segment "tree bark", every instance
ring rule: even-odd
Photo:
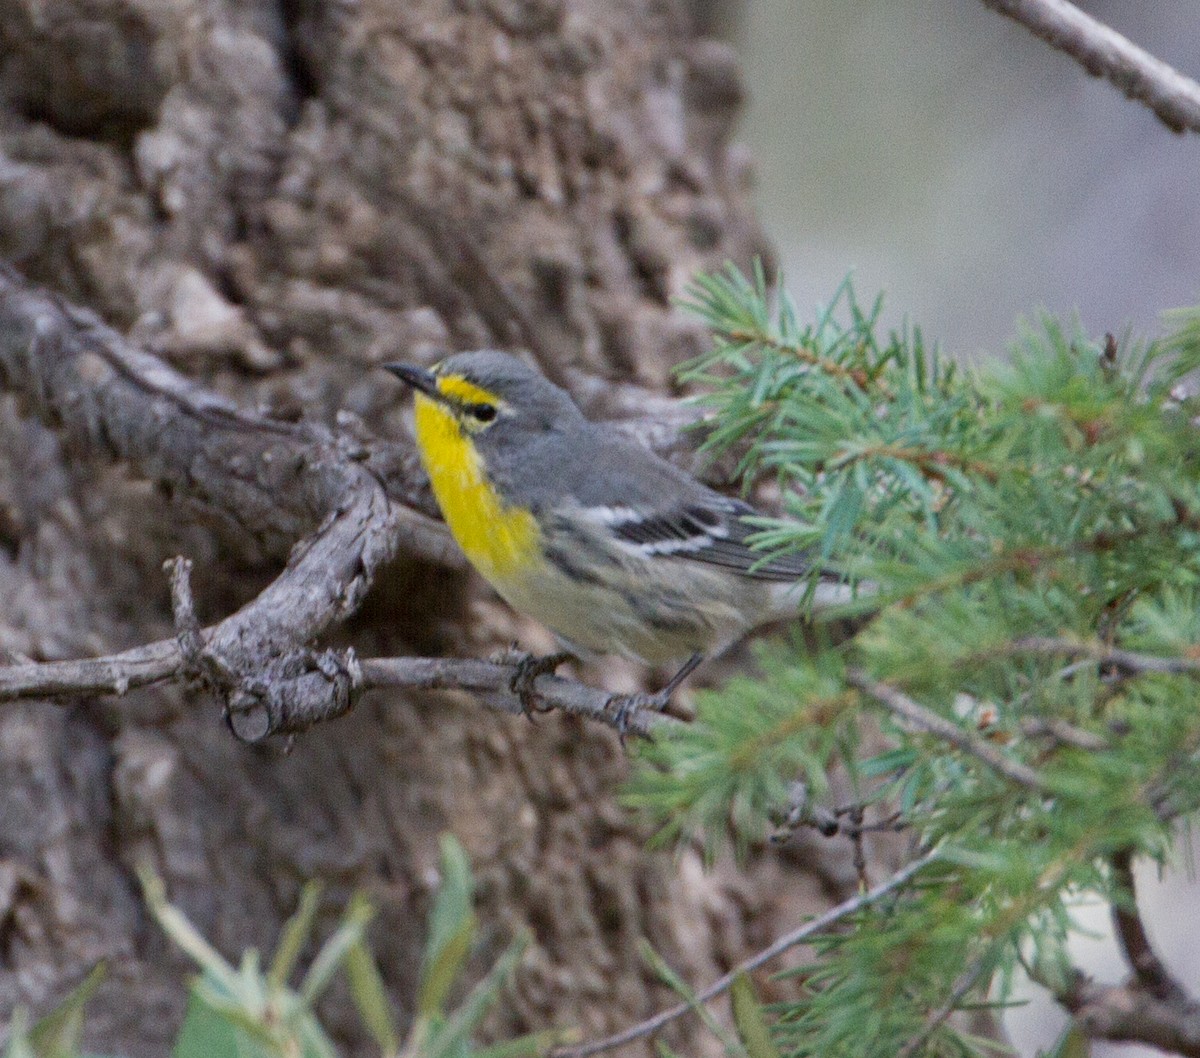
[[[378,365],[486,344],[525,349],[597,415],[630,408],[628,383],[666,391],[672,365],[700,348],[700,331],[670,306],[693,271],[766,251],[748,206],[748,162],[729,141],[742,96],[736,63],[726,46],[694,36],[681,3],[658,0],[0,0],[0,255],[28,278],[91,312],[184,377],[227,397],[181,432],[171,387],[146,397],[146,442],[105,432],[87,408],[118,391],[122,379],[86,360],[58,407],[36,374],[0,369],[0,651],[11,659],[54,660],[115,653],[174,635],[163,560],[189,555],[201,622],[220,622],[270,584],[325,502],[284,471],[246,476],[244,495],[205,490],[205,461],[260,459],[273,448],[261,435],[214,444],[204,416],[254,415],[386,449],[378,469],[412,511],[431,511],[412,453],[401,396]],[[575,719],[499,717],[454,694],[371,692],[348,717],[297,739],[250,748],[230,737],[211,698],[175,685],[55,706],[32,700],[0,706],[0,1018],[19,1000],[43,1009],[102,958],[114,971],[90,1013],[88,1045],[137,1057],[164,1054],[182,1016],[181,962],[148,921],[132,878],[137,859],[150,856],[179,904],[227,955],[271,945],[305,878],[326,879],[330,917],[351,890],[366,887],[382,909],[371,936],[399,1010],[412,1000],[440,833],[451,828],[470,851],[479,880],[480,913],[493,944],[528,926],[536,939],[491,1035],[572,1023],[595,1035],[645,1016],[671,998],[649,980],[635,941],[644,936],[698,986],[854,882],[848,846],[797,858],[758,853],[748,871],[702,872],[697,855],[652,854],[613,796],[628,763],[613,732]],[[537,650],[545,635],[508,612],[456,561],[414,544],[388,566],[371,550],[361,580],[375,583],[356,615],[326,642],[361,653],[483,656],[516,637]],[[334,997],[324,1013],[347,1052],[367,1051],[347,1003]],[[705,1053],[690,1024],[677,1024],[673,1043],[685,1053]]]

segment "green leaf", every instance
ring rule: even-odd
[[[472,1058],[539,1058],[550,1053],[555,1048],[569,1045],[579,1042],[580,1037],[578,1031],[552,1029],[519,1037],[515,1039],[476,1049],[472,1053]]]
[[[528,937],[520,936],[504,953],[484,978],[473,988],[464,1002],[443,1023],[438,1025],[429,1041],[421,1052],[421,1058],[456,1058],[460,1054],[464,1054],[470,1035],[498,998],[501,990],[516,968],[528,944]]]
[[[163,930],[174,943],[197,963],[204,972],[220,982],[222,987],[234,995],[238,992],[239,979],[237,973],[199,932],[182,912],[167,901],[164,883],[148,862],[143,862],[136,868],[148,908]]]
[[[259,1042],[244,1038],[229,1020],[217,1012],[193,990],[189,996],[184,1021],[172,1051],[173,1058],[274,1058]]]
[[[749,1058],[781,1058],[780,1052],[772,1040],[765,1019],[763,1009],[756,996],[749,978],[742,972],[735,976],[730,989],[734,1021]]]
[[[54,1010],[38,1021],[28,1034],[28,1042],[37,1058],[76,1058],[82,1040],[84,1008],[106,976],[104,964],[97,964],[87,976]]]
[[[29,1015],[24,1007],[19,1006],[14,1010],[9,1027],[9,1039],[4,1052],[4,1058],[37,1058],[30,1042],[26,1024]]]
[[[202,981],[193,985],[184,1022],[172,1053],[172,1058],[337,1058],[337,1052],[311,1012],[294,1004],[282,1011],[274,1007],[262,1012],[250,1011],[216,994]]]
[[[374,914],[374,909],[364,896],[356,894],[349,903],[338,928],[319,950],[303,980],[299,990],[300,997],[307,1004],[312,1004],[324,990],[353,947],[362,942],[366,926]]]
[[[303,887],[296,912],[286,922],[268,974],[268,982],[275,989],[285,985],[293,970],[300,953],[311,937],[313,925],[319,902],[321,884],[311,880]]]
[[[387,995],[375,958],[365,943],[361,941],[352,946],[346,954],[345,963],[352,997],[366,1027],[384,1055],[392,1055],[397,1051],[399,1044],[398,1034]]]
[[[722,1043],[731,1055],[740,1054],[742,1049],[738,1044],[722,1027],[706,1004],[700,1001],[695,991],[665,960],[644,938],[638,944],[639,954],[663,982],[676,992],[705,1025]]]
[[[451,835],[447,834],[441,838],[441,884],[430,918],[430,930],[425,952],[417,1005],[418,1015],[427,1018],[435,1017],[443,1011],[449,992],[459,975],[474,940],[476,923],[473,907],[473,885],[468,858],[460,843]]]

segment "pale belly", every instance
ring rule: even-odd
[[[768,605],[763,585],[750,581],[742,582],[685,562],[659,562],[655,571],[629,583],[637,586],[621,589],[607,583],[573,577],[547,562],[536,578],[492,580],[494,588],[514,609],[539,621],[567,644],[586,653],[611,653],[654,664],[681,662],[694,653],[713,654],[721,651],[761,619]]]

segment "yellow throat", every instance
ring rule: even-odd
[[[472,439],[452,412],[445,405],[417,392],[414,405],[416,437],[423,464],[430,478],[435,496],[450,531],[474,567],[493,584],[504,585],[520,579],[521,572],[534,562],[538,548],[538,527],[531,513],[506,506],[487,478],[483,462]],[[440,384],[445,389],[459,380],[443,379]]]

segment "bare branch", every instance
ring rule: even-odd
[[[1101,666],[1109,666],[1131,674],[1184,674],[1200,676],[1200,659],[1185,657],[1160,657],[1067,638],[1039,637],[1027,637],[1015,641],[1004,648],[1007,653],[1074,657],[1089,660]]]
[[[1020,730],[1026,737],[1048,737],[1059,743],[1090,752],[1102,751],[1110,748],[1110,743],[1100,736],[1077,728],[1058,718],[1048,717],[1023,717],[1020,721]]]
[[[1018,22],[1052,46],[1074,58],[1090,75],[1106,77],[1129,98],[1146,104],[1166,126],[1175,132],[1200,131],[1200,84],[1136,45],[1110,27],[1086,14],[1066,0],[982,0],[986,6]]]
[[[123,696],[130,690],[159,683],[173,678],[179,670],[181,658],[176,640],[165,640],[117,654],[98,658],[9,665],[0,665],[0,701],[100,694]]]
[[[1137,907],[1135,882],[1132,866],[1132,850],[1123,848],[1112,859],[1112,867],[1117,884],[1128,898],[1128,903],[1112,902],[1112,913],[1115,933],[1138,984],[1157,999],[1162,1001],[1187,1002],[1188,998],[1186,991],[1173,977],[1152,946]]]
[[[516,663],[463,659],[387,658],[362,661],[363,687],[395,687],[432,690],[459,690],[482,696],[486,705],[507,712],[521,712],[520,704],[510,689],[518,668]],[[567,714],[601,722],[627,735],[649,737],[657,730],[678,726],[684,722],[652,708],[629,703],[628,697],[597,689],[585,684],[554,675],[538,675],[532,683],[533,696],[540,709],[561,711]]]
[[[56,428],[69,450],[125,461],[144,476],[223,515],[274,553],[289,555],[285,571],[253,601],[203,635],[194,626],[184,564],[174,565],[175,601],[181,643],[155,645],[127,655],[123,663],[91,662],[74,671],[60,665],[43,675],[41,690],[103,681],[115,690],[180,674],[181,644],[189,655],[187,669],[220,697],[236,731],[247,738],[297,729],[350,708],[355,680],[352,655],[313,654],[304,645],[357,608],[378,568],[403,544],[409,552],[437,562],[452,556],[445,528],[401,502],[417,502],[398,485],[389,490],[370,464],[372,454],[362,444],[316,425],[281,423],[245,413],[138,350],[95,317],[29,285],[9,269],[0,269],[0,384],[18,393],[32,410]],[[30,675],[17,672],[10,679],[20,696],[30,696]]]
[[[1009,780],[1027,789],[1044,792],[1048,789],[1041,776],[1025,764],[1009,759],[984,740],[924,707],[897,689],[873,679],[861,669],[850,669],[847,673],[847,682],[865,693],[910,725],[933,735],[978,759]]]
[[[1116,936],[1134,972],[1129,980],[1119,985],[1102,985],[1076,968],[1062,976],[1036,964],[1027,968],[1033,980],[1048,989],[1062,1007],[1074,1016],[1075,1023],[1089,1038],[1121,1043],[1139,1043],[1190,1058],[1200,1058],[1200,1004],[1188,996],[1153,950],[1135,906],[1119,907],[1114,904],[1113,911]],[[1131,899],[1135,896],[1131,854],[1125,850],[1112,859],[1118,887],[1125,889]]]
[[[1091,1038],[1116,1042],[1139,1043],[1192,1058],[1200,1058],[1200,1004],[1184,998],[1159,999],[1133,980],[1121,985],[1109,986],[1100,984],[1077,970],[1066,985],[1052,991],[1060,1004],[1074,1016],[1076,1024]]]
[[[28,698],[51,698],[95,694],[122,695],[135,688],[189,677],[189,663],[175,638],[105,658],[0,666],[0,701]],[[428,690],[457,690],[481,696],[489,707],[517,713],[521,707],[509,690],[518,664],[453,658],[378,658],[358,662],[344,656],[336,660],[348,671],[357,668],[354,692],[383,687]],[[627,708],[619,715],[623,697],[554,675],[542,675],[533,680],[533,694],[538,707],[602,722],[629,735],[648,737],[655,731],[681,723],[673,717],[647,708]],[[278,703],[268,699],[266,714],[251,723],[234,709],[234,731],[251,742],[272,734],[292,733],[342,714],[352,703],[340,709],[327,693],[302,703],[293,697]],[[337,678],[338,672],[328,663],[328,652],[324,655],[311,654],[298,672],[316,686]],[[221,625],[198,635],[202,642],[211,642]],[[321,671],[323,656],[329,673]]]
[[[777,938],[771,945],[739,964],[732,970],[695,996],[696,1003],[706,1003],[727,990],[739,975],[750,973],[786,951],[822,934],[834,925],[900,888],[938,857],[937,849],[924,854],[872,889],[839,904],[824,914]],[[557,1048],[551,1052],[551,1058],[583,1058],[617,1048],[655,1033],[674,1020],[694,1010],[694,1003],[684,1002],[611,1036],[577,1045]]]

